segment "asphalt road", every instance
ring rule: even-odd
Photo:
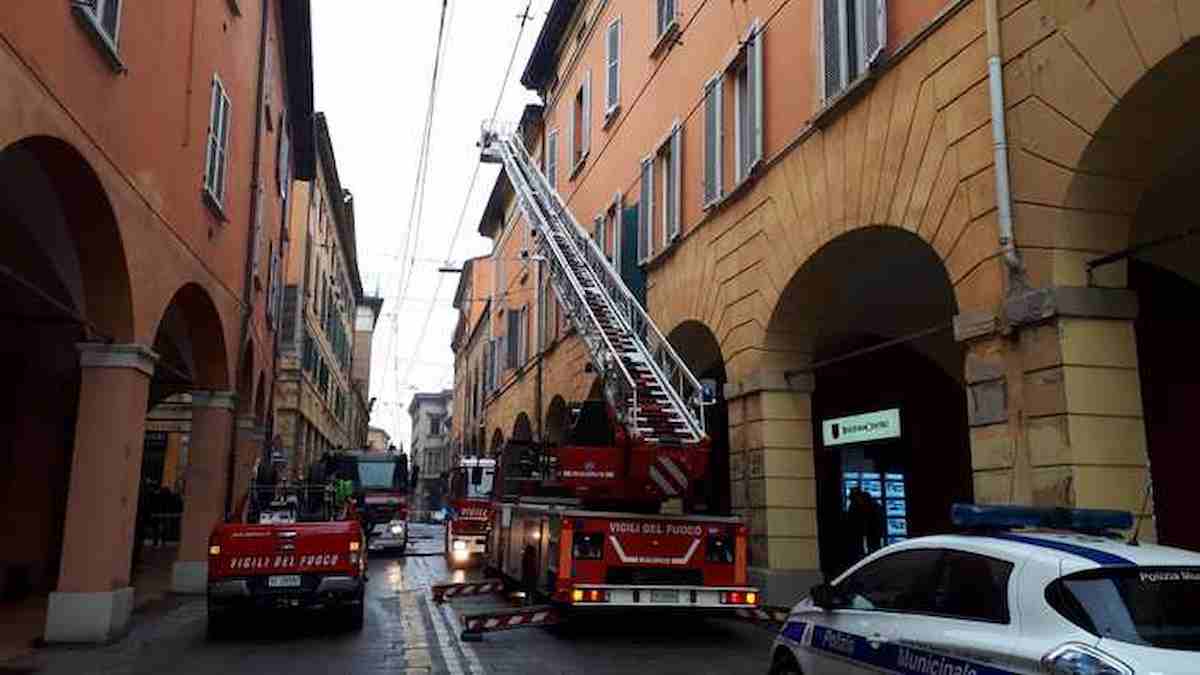
[[[312,673],[766,673],[772,634],[737,621],[688,619],[640,618],[624,615],[580,621],[551,628],[530,628],[487,635],[482,643],[460,641],[460,614],[502,608],[505,604],[498,598],[475,598],[441,606],[431,602],[430,585],[474,577],[478,572],[446,571],[441,526],[417,525],[406,557],[371,554],[366,624],[360,633],[331,628],[326,616],[314,613],[245,617],[233,638],[210,642],[205,635],[205,607],[202,599],[184,599],[161,611],[136,616],[128,638],[104,647],[50,647],[16,661],[0,664],[0,672],[99,673],[111,674],[226,673],[306,675]]]

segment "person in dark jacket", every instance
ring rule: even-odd
[[[849,495],[849,504],[846,514],[846,531],[848,542],[846,567],[851,566],[866,556],[880,549],[882,544],[885,521],[882,507],[871,495],[859,488],[853,488]]]

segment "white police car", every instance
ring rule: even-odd
[[[864,559],[830,584],[822,584],[793,609],[773,648],[772,673],[838,674],[893,673],[929,675],[996,675],[1000,674],[1107,675],[1200,673],[1200,554],[1160,546],[1128,543],[1107,533],[1132,527],[1132,516],[1125,512],[955,505],[954,522],[971,534],[923,537],[892,545]]]

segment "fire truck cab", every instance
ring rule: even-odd
[[[446,554],[448,563],[452,566],[468,564],[475,556],[483,556],[487,551],[488,538],[492,525],[492,503],[496,466],[495,459],[487,458],[463,457],[458,466],[449,473],[449,516],[446,521]]]

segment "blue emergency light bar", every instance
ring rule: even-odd
[[[1132,529],[1134,520],[1132,513],[1127,511],[1096,509],[1074,509],[1058,507],[1037,507],[998,505],[953,504],[950,518],[955,526],[968,529],[1001,530],[1024,528],[1041,528],[1094,533]]]

